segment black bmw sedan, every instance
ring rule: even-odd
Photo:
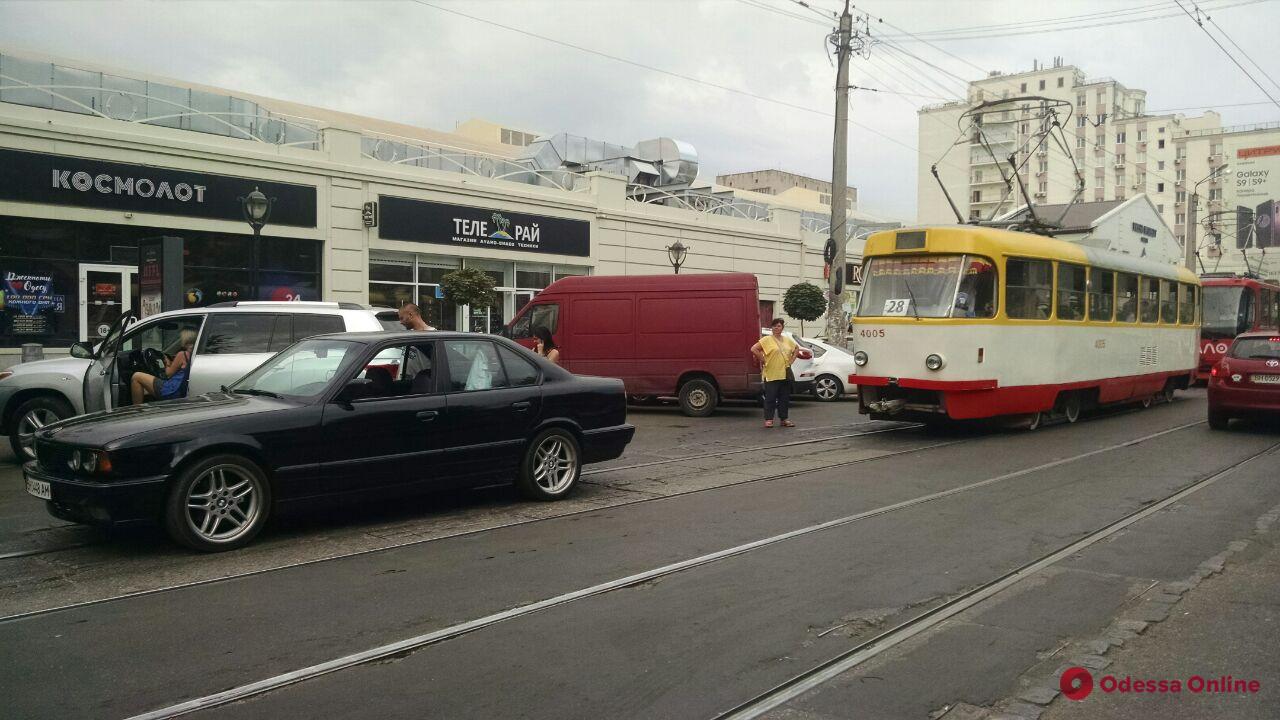
[[[338,333],[310,338],[287,348],[222,392],[92,414],[54,424],[36,434],[36,459],[23,467],[28,492],[46,500],[51,515],[94,525],[160,521],[176,541],[199,551],[220,551],[244,546],[258,533],[273,509],[306,500],[372,494],[397,495],[427,490],[493,484],[496,478],[513,479],[522,494],[537,500],[565,498],[575,487],[583,465],[619,457],[635,432],[627,423],[624,387],[617,379],[576,376],[503,338],[457,333]]]

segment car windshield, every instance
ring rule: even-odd
[[[232,393],[277,396],[304,399],[313,398],[323,393],[335,376],[342,375],[364,346],[347,341],[328,339],[314,339],[301,341],[281,352],[235,383],[231,388]]]
[[[1230,357],[1244,359],[1275,359],[1280,360],[1280,337],[1255,337],[1239,339],[1235,342],[1230,352]]]
[[[940,318],[947,317],[950,313],[960,277],[964,259],[963,255],[922,255],[906,257],[882,257],[872,258],[864,275],[866,279],[858,310],[858,317],[874,317],[895,316]]]
[[[1248,329],[1248,308],[1243,286],[1209,286],[1202,289],[1203,303],[1203,320],[1202,335],[1208,338],[1221,338],[1232,337]]]

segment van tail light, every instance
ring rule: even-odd
[[[1216,365],[1211,368],[1210,376],[1214,378],[1219,377],[1219,369]]]

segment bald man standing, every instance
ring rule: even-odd
[[[427,331],[433,331],[436,329],[426,324],[423,319],[418,305],[411,303],[405,303],[399,310],[398,314],[400,323],[408,330]]]

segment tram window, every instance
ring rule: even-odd
[[[1147,323],[1157,323],[1159,318],[1159,287],[1156,279],[1143,276],[1139,276],[1139,314],[1140,322]]]
[[[1181,284],[1180,289],[1179,320],[1180,324],[1189,325],[1194,324],[1195,318],[1195,287],[1191,285]]]
[[[989,259],[966,255],[966,262],[951,317],[990,318],[995,317],[996,305],[996,272],[994,264]]]
[[[1262,329],[1271,329],[1275,323],[1273,294],[1271,290],[1261,289],[1260,316],[1260,325]]]
[[[1007,314],[1009,318],[1021,319],[1049,319],[1052,307],[1052,263],[1048,261],[1011,258],[1006,263],[1007,280],[1006,285]]]
[[[1177,309],[1178,305],[1177,284],[1167,280],[1159,280],[1160,300],[1160,312],[1159,322],[1167,324],[1176,324],[1177,320]]]
[[[1103,322],[1111,322],[1114,315],[1114,291],[1115,273],[1111,271],[1105,271],[1094,268],[1090,271],[1088,297],[1088,306],[1089,318],[1094,321]]]
[[[1086,269],[1082,266],[1064,263],[1059,263],[1057,277],[1057,319],[1073,321],[1083,320],[1085,316]]]
[[[1137,321],[1138,295],[1138,277],[1124,272],[1117,275],[1117,321],[1131,323]]]

